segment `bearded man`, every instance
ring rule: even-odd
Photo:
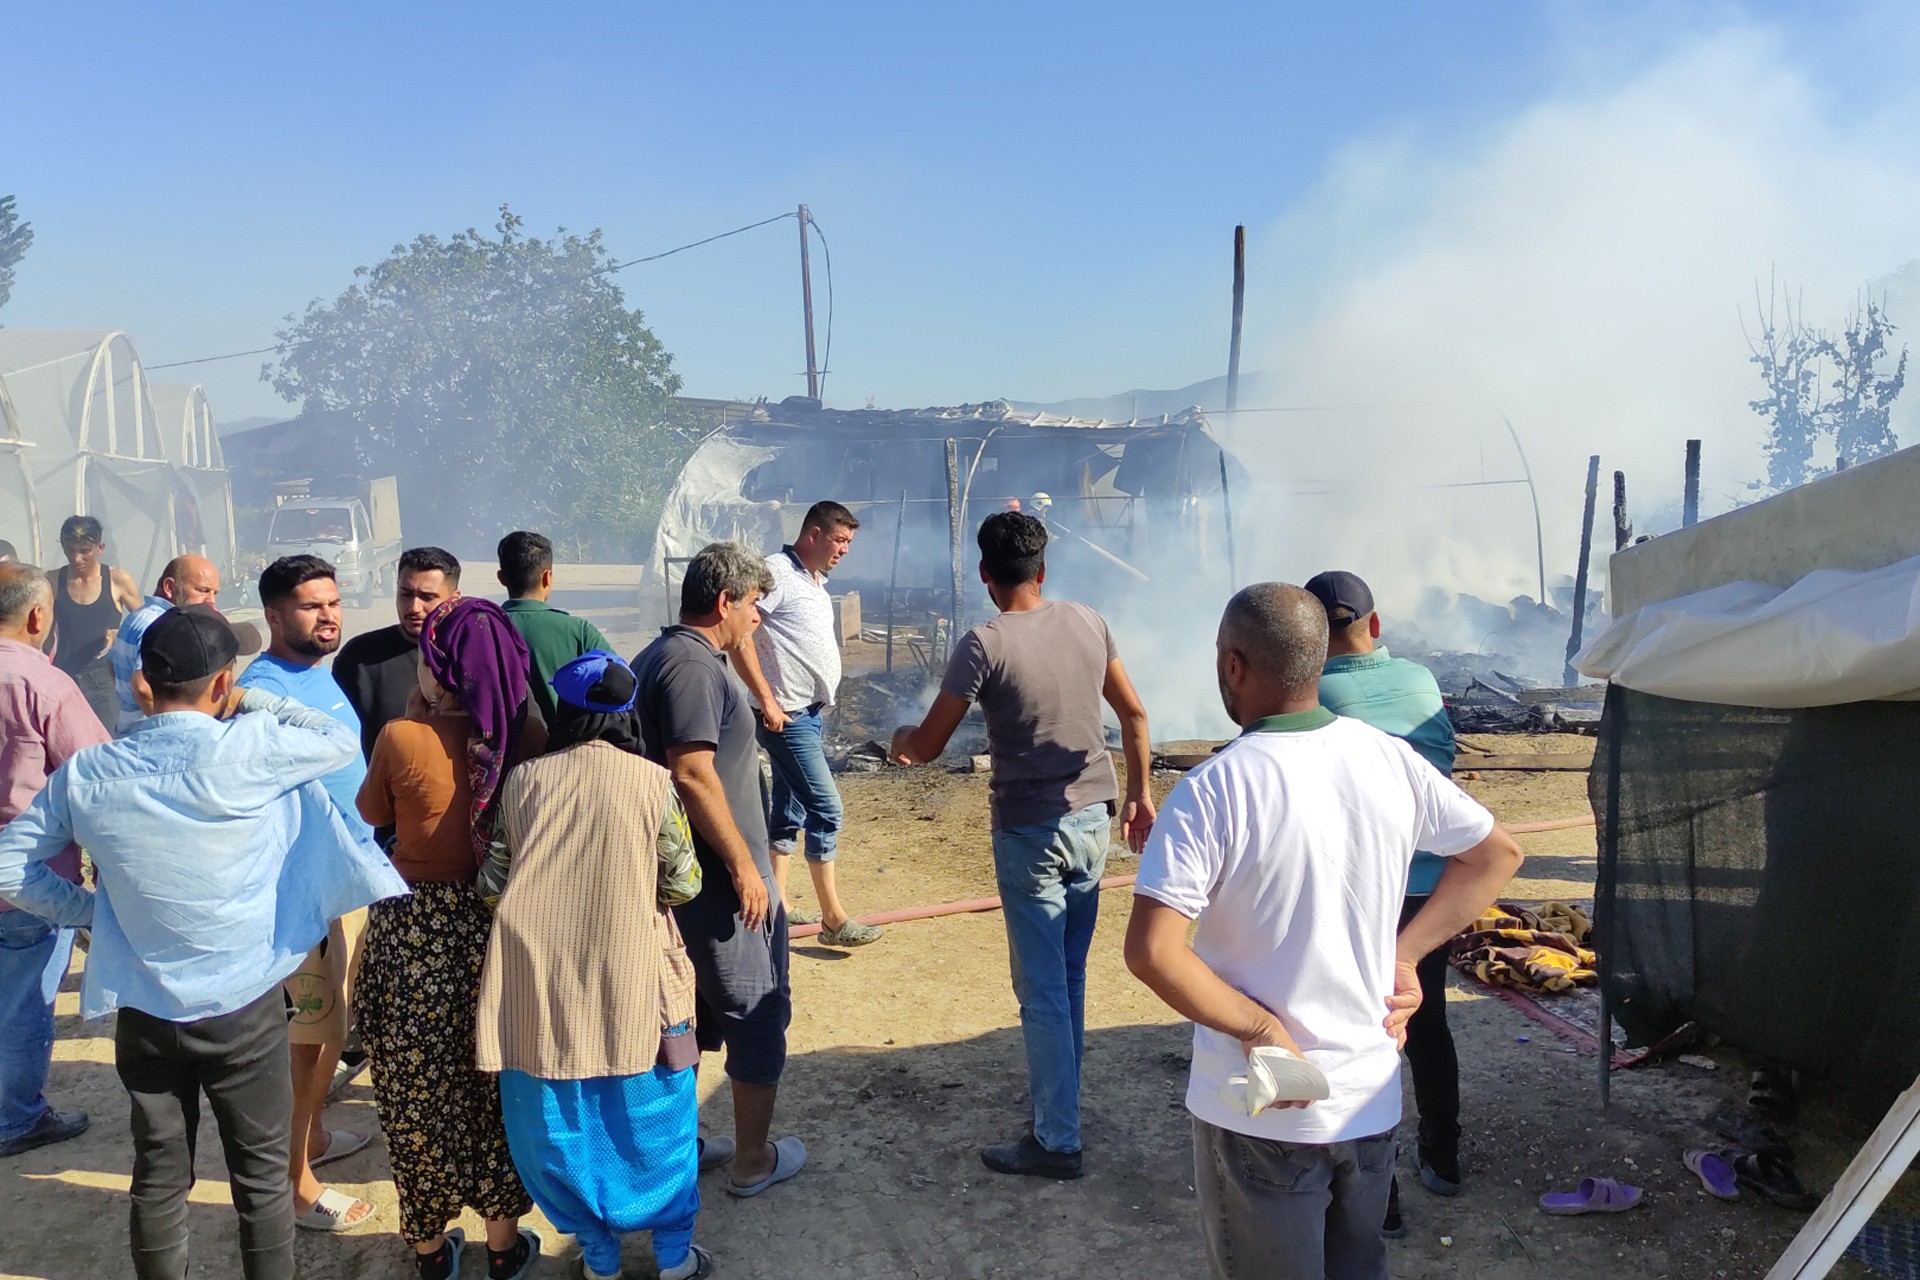
[[[360,1224],[373,1212],[372,1204],[326,1187],[316,1176],[314,1168],[350,1155],[369,1145],[370,1136],[325,1127],[321,1118],[348,1031],[349,983],[367,914],[363,909],[332,923],[328,937],[285,983],[293,1015],[289,1027],[293,1068],[294,1101],[289,1162],[297,1226],[316,1231],[340,1231]],[[363,726],[345,691],[322,663],[342,645],[342,602],[333,566],[316,555],[295,555],[276,560],[260,575],[259,593],[270,635],[269,647],[239,676],[239,685],[286,697],[325,714],[359,735]],[[355,838],[372,844],[374,832],[359,815],[355,799],[367,769],[359,756],[321,780],[347,831]]]

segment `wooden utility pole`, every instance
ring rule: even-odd
[[[802,280],[806,359],[807,393],[810,398],[818,400],[820,396],[820,382],[817,368],[810,275],[808,226],[810,218],[808,207],[803,203],[798,208],[801,274]]]
[[[962,553],[963,528],[965,519],[958,474],[957,439],[948,437],[945,442],[945,456],[948,486],[951,568],[951,603],[947,645],[943,656],[950,656],[960,637],[964,571]]]
[[[1625,549],[1631,541],[1632,530],[1627,518],[1626,495],[1626,481],[1623,471],[1615,471],[1613,475],[1613,511],[1616,551]]]
[[[1237,225],[1234,235],[1233,279],[1230,344],[1225,409],[1230,416],[1237,408],[1245,284],[1245,225]],[[1224,539],[1228,565],[1228,586],[1231,591],[1237,582],[1237,568],[1232,506],[1226,452],[1221,446],[1219,459]]]
[[[1226,408],[1229,415],[1237,409],[1242,336],[1245,282],[1245,225],[1238,225],[1234,233],[1233,278],[1230,346],[1226,396]]]
[[[1686,441],[1685,479],[1682,527],[1690,527],[1698,522],[1699,516],[1701,449],[1702,442],[1698,438]]]
[[[1564,673],[1564,685],[1570,688],[1576,683],[1577,674],[1572,663],[1582,644],[1587,597],[1589,568],[1592,543],[1592,528],[1596,510],[1600,457],[1594,454],[1589,461],[1577,572],[1574,585],[1573,617]]]

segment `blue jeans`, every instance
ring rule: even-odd
[[[843,824],[843,804],[824,752],[822,712],[817,708],[792,712],[779,735],[768,732],[762,723],[757,729],[758,741],[767,752],[772,770],[769,833],[772,852],[789,855],[795,852],[801,830],[807,836],[805,854],[808,860],[821,863],[834,861],[838,836]]]
[[[1083,1050],[1086,961],[1098,916],[1098,888],[1110,839],[1110,813],[1104,802],[1046,824],[993,831],[996,874],[1008,936],[1012,982],[1019,1005],[1027,1059],[1034,1135],[1045,1149],[1063,1154],[1079,1151],[1079,1081]]]
[[[0,1141],[20,1137],[32,1128],[49,1109],[43,1091],[49,1072],[54,1032],[53,999],[70,960],[74,931],[57,928],[25,911],[0,911]]]

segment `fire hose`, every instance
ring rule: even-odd
[[[987,912],[1001,909],[1002,901],[999,896],[981,898],[877,913],[856,917],[861,924],[882,925],[960,914]],[[1590,813],[1583,816],[1512,825],[1506,828],[1511,833],[1518,835],[1590,826],[1595,824],[1595,817]],[[1098,887],[1101,891],[1134,885],[1135,875],[1102,878]],[[793,926],[788,934],[791,939],[801,939],[817,935],[823,927],[817,923]]]

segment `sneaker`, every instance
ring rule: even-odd
[[[989,1168],[1000,1173],[1068,1180],[1081,1178],[1084,1173],[1082,1152],[1063,1153],[1047,1150],[1030,1133],[1014,1143],[987,1147],[981,1150],[982,1161]]]
[[[1457,1196],[1463,1187],[1456,1149],[1432,1146],[1422,1143],[1416,1148],[1416,1161],[1419,1177],[1423,1185],[1434,1194],[1446,1197]]]
[[[48,1108],[31,1128],[17,1137],[0,1142],[0,1158],[15,1156],[72,1139],[85,1132],[90,1124],[90,1118],[84,1113],[64,1113]]]
[[[1401,1214],[1398,1192],[1397,1176],[1391,1181],[1389,1200],[1381,1231],[1383,1237],[1389,1239],[1399,1239],[1406,1236],[1407,1229]]]
[[[884,929],[849,918],[841,927],[831,930],[823,929],[816,939],[822,945],[845,948],[859,947],[876,941],[884,935]]]

